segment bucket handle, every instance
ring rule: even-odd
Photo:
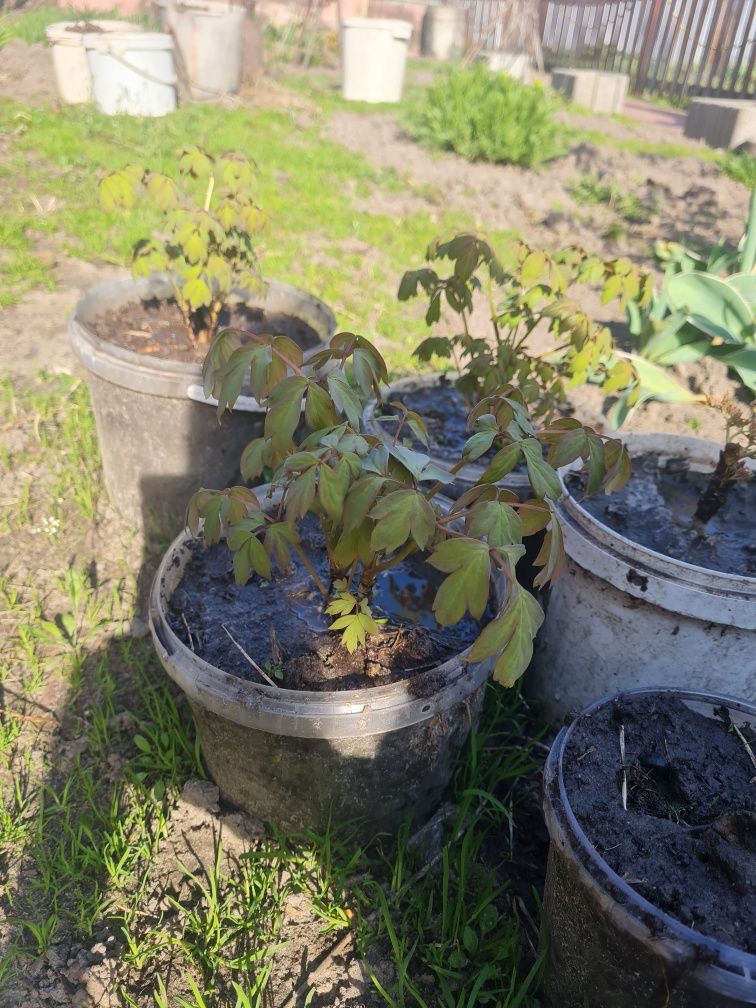
[[[162,86],[175,87],[177,82],[175,74],[172,80],[164,80],[154,76],[142,68],[134,65],[129,62],[106,46],[103,50],[97,50],[110,56],[116,61],[139,76],[143,77],[148,81]]]

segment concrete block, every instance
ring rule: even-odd
[[[721,148],[735,148],[748,141],[756,140],[756,101],[746,99],[696,98],[691,100],[685,123],[684,132],[686,137],[703,140],[709,146]]]
[[[466,8],[454,5],[440,4],[432,4],[426,8],[422,24],[421,41],[421,55],[440,60],[453,60],[463,56],[466,48],[467,34],[468,12]]]
[[[484,62],[493,71],[506,73],[517,80],[524,81],[528,80],[532,66],[530,58],[526,53],[507,51],[484,51],[478,58],[478,62]]]
[[[584,69],[569,69],[562,68],[553,70],[551,81],[553,88],[563,94],[572,103],[584,106],[596,113],[617,114],[622,113],[629,85],[629,76],[625,74]]]

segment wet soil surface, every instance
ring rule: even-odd
[[[124,349],[144,355],[192,363],[202,363],[209,347],[205,344],[196,346],[189,339],[179,308],[174,301],[151,299],[130,304],[104,313],[95,320],[93,330],[98,337]],[[313,328],[301,319],[282,313],[267,313],[261,309],[242,305],[233,305],[230,310],[224,310],[220,315],[219,328],[232,326],[257,334],[285,335],[307,350],[319,343],[319,336]]]
[[[677,699],[621,698],[577,725],[565,754],[565,785],[575,815],[595,849],[630,886],[664,912],[712,939],[756,954],[756,771],[743,742],[731,726],[727,709],[717,708],[717,720],[705,716]],[[622,766],[619,739],[624,724],[627,810],[623,810],[621,795]],[[746,723],[738,726],[752,750],[756,747],[756,725]]]
[[[694,518],[694,513],[700,496],[708,481],[708,474],[690,471],[684,459],[667,459],[660,467],[657,455],[645,454],[633,458],[633,477],[623,489],[610,495],[600,494],[582,499],[584,477],[570,477],[567,482],[570,490],[591,515],[632,541],[670,557],[716,571],[747,576],[756,576],[756,479],[733,483],[724,508],[705,524]]]
[[[468,617],[452,628],[440,628],[431,613],[432,602],[442,575],[414,559],[379,576],[372,609],[374,617],[387,619],[382,635],[368,638],[369,644],[350,655],[340,641],[340,635],[327,631],[332,619],[323,613],[323,600],[299,559],[284,572],[274,568],[272,581],[265,581],[254,574],[246,586],[235,585],[231,555],[224,544],[205,548],[197,541],[181,582],[171,598],[169,620],[176,635],[209,663],[237,677],[258,682],[262,679],[239,649],[240,645],[282,688],[320,691],[354,689],[391,684],[427,671],[468,647],[479,633],[479,624]],[[321,577],[327,582],[327,561],[315,520],[306,519],[300,527],[303,547]]]

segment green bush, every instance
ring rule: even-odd
[[[454,69],[408,105],[405,117],[406,128],[416,140],[431,147],[453,150],[471,161],[480,160],[508,163],[530,167],[562,152],[565,148],[554,115],[558,99],[539,84],[525,86],[505,74],[492,72],[480,64],[471,67]]]

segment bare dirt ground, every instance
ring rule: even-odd
[[[19,39],[13,39],[0,49],[0,97],[11,98],[20,102],[36,103],[41,100],[57,100],[57,91],[50,50],[42,45],[29,45]]]

